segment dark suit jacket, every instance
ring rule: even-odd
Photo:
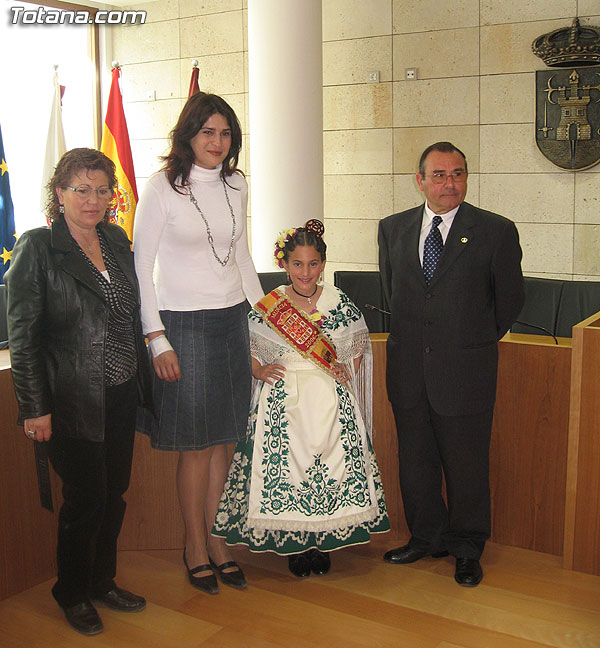
[[[108,307],[92,271],[71,237],[65,222],[61,219],[54,222],[50,228],[44,227],[24,232],[15,245],[10,267],[5,276],[8,290],[8,326],[12,374],[20,412],[19,421],[52,413],[53,428],[56,424],[64,435],[102,442],[104,434],[104,368],[105,346],[108,321]],[[139,312],[139,291],[129,240],[123,230],[114,224],[100,225],[118,264],[133,288],[137,301],[133,322],[138,358],[138,393],[140,404],[151,408],[151,376]]]
[[[479,209],[465,202],[460,206],[448,235],[439,263],[430,286],[426,285],[419,257],[418,248],[424,205],[387,217],[379,225],[379,263],[385,293],[391,308],[391,326],[387,349],[387,387],[389,400],[398,407],[412,408],[425,386],[432,407],[440,414],[452,416],[476,414],[492,407],[495,400],[497,365],[497,343],[518,316],[524,301],[523,281],[520,263],[522,255],[517,230],[513,222],[499,215]]]

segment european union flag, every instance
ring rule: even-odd
[[[1,251],[0,256],[0,283],[3,283],[4,274],[8,269],[14,245],[16,241],[16,234],[13,205],[11,195],[8,168],[5,157],[1,129],[0,127],[0,247]]]

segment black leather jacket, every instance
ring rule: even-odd
[[[25,232],[15,244],[9,270],[5,276],[8,294],[8,328],[12,375],[20,410],[19,421],[52,413],[52,428],[67,436],[101,442],[104,438],[105,344],[108,321],[108,309],[92,271],[71,237],[63,219],[55,221],[50,228],[43,227]],[[139,404],[151,408],[150,368],[141,327],[139,311],[139,291],[129,240],[121,227],[102,224],[102,231],[120,267],[133,287],[138,303],[134,324],[138,361],[138,382]]]

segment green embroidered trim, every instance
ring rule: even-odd
[[[325,313],[325,318],[321,326],[322,330],[336,330],[342,327],[348,327],[351,322],[359,321],[362,316],[361,312],[345,293],[340,293],[340,300],[334,309],[331,309]]]
[[[291,487],[289,483],[289,436],[286,431],[288,423],[285,419],[285,407],[283,403],[286,396],[284,380],[279,380],[271,387],[267,402],[266,417],[264,422],[265,428],[265,436],[263,446],[263,458],[262,465],[265,473],[264,490],[262,490],[261,513],[271,512],[276,514],[284,510],[284,501],[289,499]]]
[[[341,509],[352,506],[364,509],[372,505],[367,486],[367,468],[363,459],[364,453],[354,411],[354,407],[347,389],[341,385],[336,385],[340,411],[341,439],[347,476],[341,483],[329,477],[330,469],[320,455],[314,455],[312,464],[306,469],[305,476],[297,488],[289,482],[289,437],[286,431],[285,409],[283,402],[285,398],[284,381],[280,379],[271,389],[268,397],[264,423],[265,427],[262,464],[265,476],[260,505],[261,514],[269,513],[276,516],[288,512],[300,512],[306,515],[330,515]]]

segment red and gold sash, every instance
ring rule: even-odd
[[[286,296],[274,290],[266,295],[257,303],[255,307],[269,327],[275,331],[297,350],[303,357],[308,359],[320,368],[331,374],[333,364],[338,360],[335,348],[330,340],[324,336],[316,324],[307,319],[305,315],[295,307]]]

